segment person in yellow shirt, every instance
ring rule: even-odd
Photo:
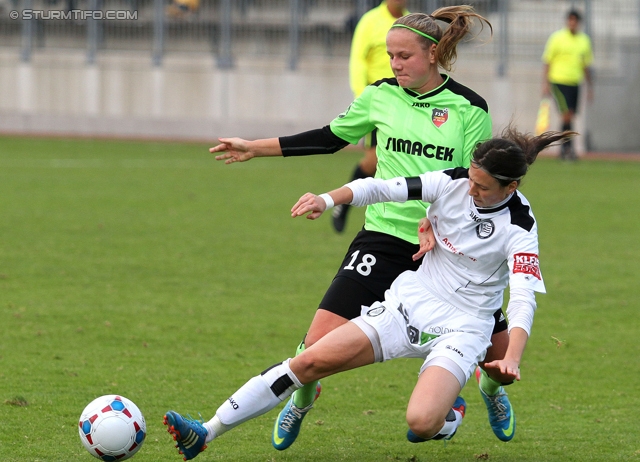
[[[386,37],[388,32],[395,20],[409,13],[406,8],[407,0],[385,0],[378,6],[365,13],[356,25],[351,45],[349,67],[350,85],[356,99],[363,92],[366,86],[384,78],[392,78],[393,74],[386,46]],[[364,141],[365,153],[353,172],[351,180],[373,176],[376,171],[377,162],[376,151],[376,130],[367,135]],[[333,210],[332,217],[333,228],[338,232],[344,232],[349,205],[340,205]]]
[[[562,130],[571,131],[578,105],[580,84],[585,80],[587,85],[587,100],[591,101],[593,97],[592,79],[590,66],[593,60],[591,42],[588,35],[580,31],[581,14],[573,9],[567,14],[566,27],[553,33],[549,38],[546,44],[542,59],[544,63],[543,78],[543,97],[553,96],[560,112],[562,121]],[[561,159],[575,160],[577,157],[572,143],[569,141],[561,146]]]

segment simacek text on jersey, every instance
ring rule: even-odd
[[[395,152],[399,152],[412,155],[423,156],[429,158],[434,158],[445,161],[453,161],[453,155],[455,148],[444,146],[438,146],[431,144],[423,144],[418,141],[414,141],[406,139],[388,138],[385,149]]]
[[[40,10],[24,9],[21,14],[21,19],[26,20],[36,19],[39,20],[85,20],[89,19],[100,20],[138,20],[138,11],[120,10],[109,10],[105,11],[97,10],[84,10],[76,9],[67,11],[61,10]],[[12,20],[18,18],[15,10],[11,16]]]

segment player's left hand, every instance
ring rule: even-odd
[[[424,256],[427,252],[431,251],[434,247],[436,242],[435,235],[432,228],[431,224],[426,217],[421,219],[418,225],[418,233],[419,243],[420,247],[418,252],[412,256],[413,261],[416,261]]]
[[[326,205],[324,199],[312,193],[306,193],[298,200],[291,210],[291,215],[293,218],[309,213],[306,218],[313,220],[319,218],[326,209]]]
[[[521,379],[520,374],[519,363],[516,361],[505,359],[488,362],[484,364],[485,369],[489,369],[494,368],[500,370],[501,373],[519,381]]]

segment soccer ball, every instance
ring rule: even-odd
[[[97,398],[87,405],[80,416],[79,425],[79,434],[82,443],[90,454],[104,461],[120,461],[130,458],[139,450],[143,443],[146,435],[146,425],[143,415],[135,404],[127,398],[116,395],[107,395]]]

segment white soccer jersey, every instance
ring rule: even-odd
[[[347,184],[355,196],[351,204],[360,206],[376,202],[394,201],[399,202],[414,199],[432,203],[427,212],[436,237],[436,247],[426,254],[420,267],[417,271],[418,277],[430,292],[472,315],[486,319],[502,306],[504,289],[510,284],[512,297],[508,308],[515,307],[513,314],[508,310],[511,326],[513,318],[518,318],[518,326],[530,331],[535,302],[519,304],[514,300],[514,291],[525,294],[534,291],[544,293],[545,289],[539,266],[537,226],[528,202],[518,190],[504,203],[491,209],[483,209],[476,207],[469,193],[468,168],[457,168],[443,171],[424,173],[418,177],[383,180],[368,178]],[[526,306],[527,313],[516,313],[522,306]]]

